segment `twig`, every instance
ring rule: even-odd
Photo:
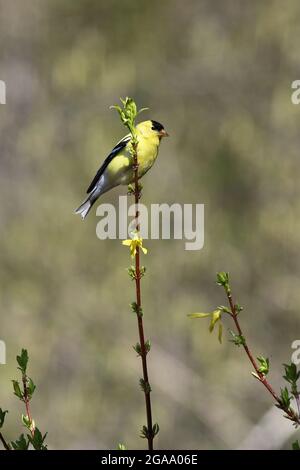
[[[131,135],[131,139],[129,151],[133,161],[133,173],[134,189],[131,184],[129,194],[134,194],[135,200],[135,232],[134,239],[122,241],[124,245],[130,246],[131,255],[135,258],[135,267],[130,267],[128,270],[130,277],[135,280],[136,302],[132,302],[132,310],[136,313],[137,317],[139,337],[139,343],[134,348],[141,358],[142,362],[143,378],[140,379],[140,384],[145,396],[145,400],[147,420],[147,426],[143,426],[141,433],[141,437],[146,438],[148,442],[148,449],[153,451],[153,441],[155,436],[159,431],[159,427],[157,423],[152,426],[151,393],[151,387],[149,381],[147,365],[147,354],[150,349],[150,341],[145,342],[141,294],[141,278],[146,270],[140,266],[140,250],[146,253],[146,249],[142,247],[142,240],[139,235],[140,228],[139,219],[139,209],[138,205],[141,194],[141,189],[139,185],[139,181],[138,169],[139,165],[138,160],[138,141],[135,126],[135,120],[138,114],[147,108],[144,108],[138,111],[136,104],[132,98],[126,97],[126,99],[121,98],[122,108],[118,105],[112,106],[119,113],[121,121],[129,130]]]
[[[27,375],[23,373],[22,372],[22,377],[23,389],[24,393],[23,394],[24,400],[23,400],[25,404],[27,417],[30,423],[30,427],[29,429],[32,436],[33,438],[35,429],[34,428],[34,424],[31,416],[30,405],[30,400],[28,395],[27,382]]]
[[[300,415],[300,398],[298,393],[296,396],[295,394],[295,399],[297,406],[298,412],[299,417]]]
[[[0,439],[6,451],[7,450],[11,450],[2,433],[0,431]]]
[[[259,371],[259,367],[250,349],[245,340],[242,344],[245,351],[256,372],[256,377],[265,387],[272,396],[277,403],[278,407],[282,409],[288,416],[288,418],[298,425],[300,424],[300,404],[298,399],[297,403],[298,409],[299,414],[297,415],[294,410],[290,407],[285,407],[279,397],[275,392],[263,373]],[[225,289],[230,308],[230,315],[233,319],[239,335],[244,338],[245,338],[239,323],[238,316],[235,303],[234,303],[230,289]]]
[[[143,318],[141,313],[141,287],[140,282],[141,278],[140,263],[140,247],[137,245],[135,257],[135,280],[136,294],[137,314],[138,328],[141,352],[140,354],[142,362],[143,376],[143,390],[145,398],[147,421],[147,432],[146,436],[148,441],[148,449],[153,451],[153,441],[154,437],[153,432],[152,418],[151,399],[150,392],[151,394],[151,388],[149,383],[147,363],[147,352],[145,344],[145,339],[143,322]],[[133,139],[132,149],[133,147],[134,171],[134,191],[136,211],[135,214],[137,233],[139,230],[139,222],[138,218],[139,216],[138,205],[141,194],[140,193],[138,178],[138,172],[137,143],[135,139]]]

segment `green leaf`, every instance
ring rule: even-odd
[[[140,343],[135,343],[137,344],[133,346],[133,348],[140,357],[142,354],[142,349]],[[151,341],[149,340],[148,339],[145,343],[145,350],[146,354],[148,354],[151,348]]]
[[[139,305],[135,302],[132,302],[130,305],[131,308],[133,312],[137,314],[139,316],[143,316],[143,311],[141,306],[137,306]]]
[[[119,105],[114,105],[110,106],[110,109],[115,109],[118,113],[123,124],[127,126],[128,120],[124,111]]]
[[[123,443],[119,443],[117,449],[117,450],[124,451],[122,450],[127,450],[125,445]]]
[[[296,398],[300,395],[299,394],[297,387],[297,382],[299,379],[300,375],[300,371],[297,370],[297,366],[293,363],[289,364],[283,364],[285,369],[285,374],[283,377],[287,382],[291,384],[291,392]]]
[[[300,377],[300,369],[298,372],[297,370],[297,366],[293,363],[289,364],[283,364],[283,365],[285,369],[285,376],[282,377],[288,382],[292,384],[297,382]]]
[[[147,426],[144,425],[141,430],[141,432],[140,437],[143,438],[148,438],[148,430]]]
[[[138,115],[143,112],[147,111],[150,109],[147,107],[143,107],[145,108],[141,108],[137,113],[137,115]]]
[[[235,334],[232,330],[229,330],[230,333],[233,339],[229,340],[229,341],[234,343],[236,346],[240,347],[241,345],[245,347],[246,341],[244,337],[245,336]]]
[[[280,399],[281,403],[285,409],[289,408],[290,406],[291,397],[289,396],[289,392],[286,386],[284,389],[281,389]]]
[[[193,319],[198,318],[203,318],[208,317],[212,315],[212,313],[192,313],[187,315],[188,317]]]
[[[147,427],[148,426],[143,426],[142,430],[141,431],[140,437],[145,438],[154,437],[158,434],[160,429],[158,423],[155,423],[152,428],[152,432],[151,430],[150,433]]]
[[[150,352],[151,348],[151,342],[152,341],[148,340],[145,342],[145,346],[146,354],[148,354]]]
[[[0,407],[0,428],[2,428],[5,420],[5,416],[8,412],[8,410],[2,410]]]
[[[153,425],[152,432],[153,437],[154,437],[158,434],[160,429],[158,423],[156,423]]]
[[[136,275],[136,270],[134,266],[129,266],[131,267],[127,268],[127,271],[129,275],[132,280],[136,280],[137,276]],[[145,266],[141,266],[140,269],[139,277],[140,279],[144,276],[146,271],[146,267]]]
[[[135,343],[137,344],[133,346],[133,348],[136,352],[138,355],[139,357],[141,354],[141,348],[140,343]]]
[[[227,272],[218,272],[217,275],[217,281],[216,281],[218,285],[225,286],[229,281],[229,273]]]
[[[44,443],[47,433],[43,434],[45,435],[43,436],[38,428],[35,428],[34,435],[34,436],[27,434],[29,441],[32,445],[35,450],[47,450],[47,446]]]
[[[260,363],[259,372],[265,375],[267,375],[269,371],[269,359],[267,358],[262,357],[264,356],[260,356],[256,358],[259,362]]]
[[[292,445],[292,449],[295,450],[300,450],[300,448],[299,441],[297,440],[293,442]]]
[[[145,381],[142,377],[139,382],[140,384],[140,388],[141,386],[142,392],[143,390],[145,394],[149,394],[151,391],[151,387],[149,383],[150,382],[145,382]]]
[[[21,400],[23,400],[23,393],[21,391],[20,386],[18,381],[14,380],[12,380],[14,390],[14,394]]]
[[[21,417],[23,425],[28,429],[31,430],[35,428],[34,423],[34,421],[31,421],[30,418],[26,415],[22,414],[22,417]]]
[[[119,98],[123,106],[116,105],[109,107],[117,111],[122,122],[129,130],[132,136],[131,141],[131,145],[129,148],[131,155],[135,155],[135,150],[138,143],[137,138],[135,126],[135,120],[137,116],[140,112],[142,112],[147,108],[143,108],[138,111],[135,101],[129,97],[124,98],[126,99]],[[129,189],[129,194],[136,192]]]
[[[221,272],[217,273],[217,284],[221,286],[225,289],[227,295],[230,295],[229,277],[229,273],[227,272]]]
[[[141,279],[144,275],[145,276],[146,271],[146,267],[145,266],[141,266],[140,269],[140,277]]]
[[[27,377],[27,383],[26,387],[27,389],[28,397],[30,400],[36,388],[36,386],[33,381],[30,377]]]
[[[243,309],[243,307],[241,305],[237,304],[235,304],[235,311],[237,314],[241,312]]]
[[[22,349],[21,354],[21,355],[16,357],[18,365],[19,365],[18,369],[21,370],[22,374],[26,375],[26,372],[28,361],[29,360],[28,353],[26,349]]]
[[[124,99],[120,98],[122,104],[122,108],[118,105],[111,106],[110,108],[115,109],[118,113],[123,124],[128,128],[132,135],[132,141],[136,142],[135,124],[135,120],[138,114],[138,112],[136,104],[132,98],[127,97]]]
[[[135,193],[135,184],[130,184],[128,185],[127,194],[130,195],[134,195]],[[142,193],[141,192],[143,188],[143,185],[139,182],[138,183],[138,193]]]
[[[133,184],[128,184],[128,195],[136,194],[135,193],[135,185]]]
[[[134,280],[136,279],[136,271],[134,266],[129,266],[131,267],[127,268],[127,271],[131,279]]]
[[[29,442],[30,441],[27,441],[24,435],[25,434],[21,434],[17,440],[16,441],[12,441],[11,444],[14,450],[28,450]]]

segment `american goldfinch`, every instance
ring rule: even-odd
[[[131,136],[129,133],[114,147],[101,166],[96,174],[87,190],[88,198],[76,209],[75,213],[80,215],[84,220],[91,208],[100,195],[119,185],[127,185],[134,182],[133,158],[130,153]],[[153,165],[157,157],[160,143],[162,137],[168,136],[162,124],[153,120],[148,120],[141,123],[136,126],[136,131],[138,143],[137,149],[138,165],[138,173],[139,179],[143,177]]]

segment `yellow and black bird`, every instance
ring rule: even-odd
[[[88,196],[84,202],[76,209],[75,213],[81,215],[82,219],[86,217],[93,205],[100,196],[111,189],[119,185],[127,185],[134,182],[133,158],[130,153],[131,137],[129,133],[116,145],[104,161],[88,188],[87,192]],[[160,143],[162,137],[168,136],[163,125],[156,121],[152,120],[148,120],[141,123],[136,126],[136,131],[138,143],[137,149],[138,167],[138,177],[142,178],[153,165],[157,157]]]

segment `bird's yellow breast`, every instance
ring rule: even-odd
[[[138,152],[139,173],[139,177],[142,177],[152,166],[157,158],[158,152],[159,141],[158,137],[154,136],[155,137],[144,138],[139,141],[138,148]]]
[[[109,180],[114,182],[116,184],[128,184],[134,182],[133,160],[129,146],[131,145],[129,142],[123,152],[115,156],[109,164],[105,173]],[[137,149],[139,169],[138,170],[138,175],[140,179],[153,165],[157,157],[158,153],[159,139],[156,135],[148,137],[141,134],[138,137],[138,145]]]

